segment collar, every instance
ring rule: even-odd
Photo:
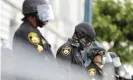
[[[28,27],[32,27],[32,28],[36,29],[38,28],[34,26],[30,21],[27,20],[22,23],[29,25],[28,26]]]

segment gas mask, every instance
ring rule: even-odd
[[[87,38],[81,38],[80,40],[79,38],[79,43],[81,48],[89,47],[92,43],[92,41]]]

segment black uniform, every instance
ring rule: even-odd
[[[50,55],[48,54],[52,55],[51,47],[50,45],[37,28],[38,27],[42,27],[46,25],[48,21],[53,20],[54,18],[54,16],[52,12],[52,8],[50,8],[50,6],[47,2],[46,0],[25,0],[23,3],[22,12],[24,16],[23,21],[24,21],[15,33],[13,40],[13,50],[16,55],[16,53],[18,54],[22,53],[22,54],[26,53],[26,55],[25,56],[29,54],[29,55],[35,53],[35,54],[38,53],[44,53],[44,55]],[[32,22],[31,24],[31,20],[32,20],[36,21],[33,23],[35,24],[34,26]]]
[[[77,65],[84,66],[84,62],[82,58],[81,51],[81,50],[78,45],[78,44],[75,40],[71,39],[67,39],[69,40],[59,48],[56,55],[57,57],[58,58],[63,60],[68,61],[72,63]]]
[[[53,10],[52,12],[52,7],[48,4],[46,0],[24,0],[22,8],[22,12],[24,16],[23,21],[23,22],[20,27],[19,27],[15,33],[13,40],[13,63],[12,61],[13,67],[14,76],[18,78],[14,80],[24,80],[23,77],[27,77],[28,76],[28,79],[32,77],[29,77],[28,75],[32,76],[30,74],[30,73],[35,75],[39,73],[40,75],[41,73],[42,72],[46,72],[47,75],[48,73],[48,72],[53,66],[50,65],[55,62],[53,62],[54,58],[51,50],[51,46],[50,45],[37,28],[40,27],[42,28],[43,27],[50,21],[54,19]],[[45,74],[42,76],[47,77]],[[45,71],[42,71],[43,69]],[[34,73],[31,72],[33,71]]]
[[[24,21],[15,33],[13,40],[13,51],[16,55],[16,53],[18,54],[22,53],[20,54],[24,53],[28,54],[37,53],[41,53],[45,55],[50,55],[48,54],[52,55],[51,47],[49,43],[47,41],[42,35],[38,29],[37,28],[33,28],[35,27],[28,21]]]
[[[90,46],[93,41],[95,40],[95,32],[94,28],[90,25],[86,23],[82,23],[78,24],[75,28],[75,31],[71,39],[70,39],[59,48],[57,52],[56,56],[58,59],[62,59],[59,61],[68,61],[73,64],[79,65],[83,67],[84,67],[84,61],[81,54],[81,51],[85,49],[84,48],[87,46]]]

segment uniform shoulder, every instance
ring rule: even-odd
[[[71,44],[70,44],[67,42],[65,43],[58,48],[60,49],[70,47],[68,48],[72,48]]]
[[[68,42],[65,43],[61,46],[63,47],[67,46],[72,47],[70,43]]]
[[[23,32],[28,32],[26,33],[31,32],[37,32],[37,29],[33,27],[33,26],[30,22],[26,21],[25,21],[20,25],[21,26],[17,29]]]
[[[26,22],[23,22],[20,26],[16,31],[14,35],[14,39],[18,39],[18,38],[27,42],[27,41],[33,44],[34,45],[42,44],[41,43],[40,35],[37,29],[33,28],[33,27],[30,23]]]
[[[25,23],[24,21],[16,31],[15,34],[16,35],[27,37],[29,34],[34,34],[32,33],[39,35],[40,32],[35,28],[27,21],[25,21]]]
[[[65,56],[69,55],[72,50],[72,46],[68,43],[67,42],[65,43],[61,46],[59,48],[57,51],[57,55],[61,54]]]
[[[15,32],[15,34],[22,33],[26,32],[28,29],[29,28],[25,26],[27,26],[26,23],[23,22]]]
[[[87,66],[88,70],[90,68],[95,68],[97,66],[93,63],[92,63]]]

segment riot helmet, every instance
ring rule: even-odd
[[[86,23],[82,23],[78,24],[75,28],[75,31],[73,37],[75,39],[77,39],[80,45],[81,50],[82,49],[87,46],[90,45],[91,45],[91,44],[95,39],[96,34],[94,28],[90,25]]]
[[[42,27],[44,25],[49,21],[54,19],[53,11],[51,5],[50,6],[46,0],[25,0],[23,4],[23,6],[22,11],[23,15],[28,15],[29,14],[36,13],[36,17],[35,15],[38,25],[38,26]]]

